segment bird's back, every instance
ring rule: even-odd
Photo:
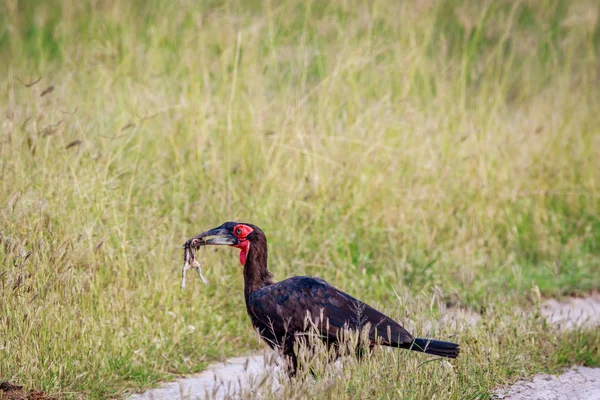
[[[369,325],[369,337],[373,342],[377,338],[384,344],[394,346],[412,343],[412,335],[396,322],[382,313],[334,287],[322,279],[308,276],[298,276],[272,284],[250,293],[247,299],[248,312],[254,325],[270,345],[283,345],[282,341],[297,334],[316,329],[319,334],[330,343],[337,342],[343,329],[360,330]]]

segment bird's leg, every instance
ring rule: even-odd
[[[298,360],[296,355],[292,352],[291,354],[285,354],[286,367],[288,376],[291,378],[295,377],[297,373],[298,367]]]
[[[281,338],[280,345],[280,350],[283,357],[285,361],[286,369],[289,378],[295,377],[298,371],[298,357],[295,348],[296,342],[296,338],[294,332],[286,332],[285,336]],[[298,345],[298,352],[300,348]]]

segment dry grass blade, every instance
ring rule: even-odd
[[[21,79],[17,78],[18,81],[23,85],[28,88],[33,86],[42,80],[41,76],[28,83],[23,82]]]
[[[82,141],[80,140],[76,140],[71,142],[65,146],[65,149],[69,149],[80,145],[82,144]]]
[[[45,89],[41,92],[40,97],[43,97],[53,92],[54,90],[54,86],[49,86],[49,87]]]

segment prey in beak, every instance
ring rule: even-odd
[[[182,269],[182,278],[180,286],[182,290],[185,288],[185,279],[187,270],[192,268],[196,269],[198,275],[204,284],[208,284],[208,282],[204,276],[202,275],[201,266],[195,258],[195,253],[196,249],[192,248],[191,246],[187,246],[187,241],[184,247],[184,263]]]
[[[208,282],[202,274],[200,263],[196,259],[195,254],[197,249],[203,246],[210,245],[237,245],[239,240],[226,229],[220,227],[202,233],[186,241],[183,246],[184,250],[183,258],[184,262],[182,269],[182,278],[180,286],[182,290],[185,288],[185,279],[187,270],[194,268],[197,271],[198,275],[204,284],[208,284]]]

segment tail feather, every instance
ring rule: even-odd
[[[401,344],[399,347],[411,350],[453,359],[458,357],[460,352],[460,348],[458,344],[454,343],[436,340],[421,338],[416,338],[409,344]]]

